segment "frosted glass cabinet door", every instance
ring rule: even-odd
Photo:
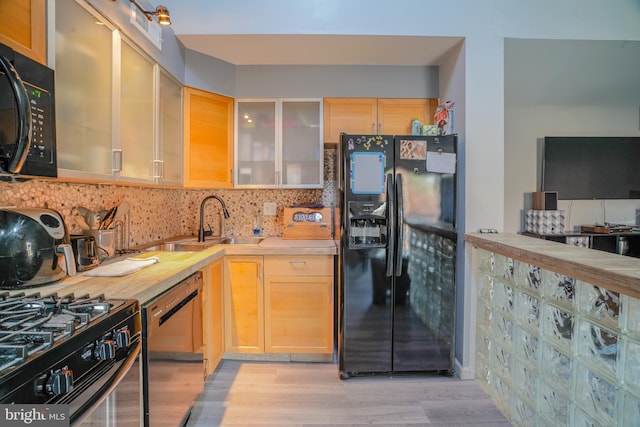
[[[147,59],[127,43],[123,42],[121,46],[121,82],[120,99],[121,103],[120,116],[120,146],[123,147],[121,177],[149,180],[153,177],[154,142],[153,136],[154,122],[154,64]]]
[[[321,157],[323,153],[321,146],[323,139],[322,139],[320,122],[321,118],[320,101],[282,101],[282,183],[283,187],[294,186],[316,186],[322,184],[322,166]]]
[[[181,85],[161,71],[160,75],[159,100],[159,125],[158,152],[155,159],[161,160],[161,170],[155,170],[156,173],[160,172],[161,176],[155,179],[160,182],[178,184],[182,183],[182,129],[181,125],[182,107],[182,90]]]
[[[105,25],[95,25],[96,18],[84,8],[74,1],[59,1],[55,3],[56,31],[55,41],[56,65],[55,79],[56,89],[56,124],[58,167],[63,169],[111,176],[112,121],[112,30]]]
[[[237,184],[249,186],[277,186],[276,173],[276,139],[277,135],[276,116],[276,101],[238,101],[237,106]]]

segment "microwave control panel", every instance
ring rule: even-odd
[[[54,162],[54,156],[52,144],[53,138],[50,134],[53,128],[52,105],[51,94],[45,90],[24,82],[25,89],[27,90],[31,108],[32,122],[32,140],[28,157],[29,161],[50,164]]]

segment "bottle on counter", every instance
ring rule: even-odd
[[[253,235],[256,236],[261,236],[262,232],[263,225],[262,224],[262,218],[260,212],[256,212],[254,217],[253,220]]]

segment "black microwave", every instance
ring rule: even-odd
[[[6,176],[19,175],[57,177],[55,125],[54,72],[55,71],[15,51],[6,45],[0,44],[0,174]]]

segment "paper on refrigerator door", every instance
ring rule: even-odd
[[[455,174],[456,170],[456,162],[457,158],[455,153],[449,153],[429,151],[427,154],[426,163],[426,168],[427,172],[438,173],[442,173]]]
[[[351,189],[354,194],[381,194],[384,192],[385,178],[384,174],[385,160],[384,154],[379,152],[355,152],[351,154]]]

